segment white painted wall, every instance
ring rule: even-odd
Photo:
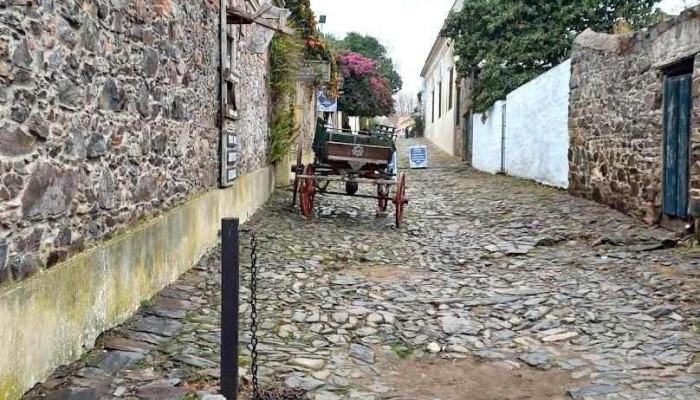
[[[436,57],[431,63],[424,78],[425,95],[425,107],[424,112],[426,124],[424,136],[430,140],[442,150],[451,155],[455,154],[454,142],[456,117],[456,89],[455,82],[456,70],[453,71],[453,78],[450,82],[450,69],[454,69],[454,56],[453,47],[448,45],[448,41],[439,37],[440,47]],[[439,94],[439,85],[442,81],[442,113],[439,112],[440,103]],[[433,91],[435,92],[434,113],[434,122],[432,117],[433,109],[432,101]],[[449,107],[450,86],[452,86],[452,108]]]
[[[358,132],[360,129],[360,117],[356,117],[350,116],[348,120],[350,128],[353,132]],[[343,112],[339,111],[334,114],[333,125],[335,129],[342,129]]]
[[[503,115],[504,101],[498,101],[484,114],[473,114],[473,136],[472,165],[476,169],[487,172],[496,173],[501,171],[502,149]]]
[[[568,60],[507,95],[506,129],[505,142],[505,168],[508,175],[531,179],[544,184],[564,188],[569,187],[568,174],[569,170],[568,155],[569,142],[568,121],[569,83],[571,72],[571,62]]]

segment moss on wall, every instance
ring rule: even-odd
[[[0,355],[0,400],[15,400],[36,383],[46,378],[57,366],[70,363],[94,346],[94,342],[100,333],[123,322],[138,309],[142,300],[150,298],[194,265],[201,256],[216,243],[221,218],[235,216],[243,222],[265,203],[274,189],[274,168],[266,167],[250,174],[240,177],[231,188],[209,192],[167,213],[162,216],[53,268],[41,272],[29,279],[0,291]]]

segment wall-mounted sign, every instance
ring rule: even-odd
[[[329,112],[333,113],[338,111],[338,105],[337,100],[330,97],[326,97],[322,92],[318,92],[318,112]]]
[[[428,150],[426,146],[413,146],[409,148],[409,155],[410,167],[411,169],[428,168]]]
[[[330,82],[331,78],[331,70],[329,62],[315,61],[307,61],[300,69],[298,76],[298,81],[313,83],[319,80],[321,84]]]

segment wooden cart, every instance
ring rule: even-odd
[[[295,174],[293,194],[293,205],[295,207],[298,195],[301,213],[308,218],[312,216],[316,193],[376,199],[379,213],[386,213],[389,201],[394,204],[396,226],[400,227],[403,218],[404,208],[408,201],[406,194],[406,179],[403,172],[397,180],[396,175],[398,171],[394,170],[396,163],[392,163],[396,154],[395,135],[396,128],[379,124],[371,131],[365,131],[354,134],[324,127],[320,121],[317,126],[313,144],[314,156],[314,163],[305,165],[301,162],[303,157],[301,144],[297,152],[297,162],[292,170]],[[360,184],[376,185],[376,196],[357,194]],[[330,182],[345,182],[345,192],[333,192],[327,190]]]

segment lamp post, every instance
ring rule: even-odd
[[[319,31],[322,32],[323,32],[323,28],[327,20],[327,16],[325,15],[320,15],[319,18]]]

